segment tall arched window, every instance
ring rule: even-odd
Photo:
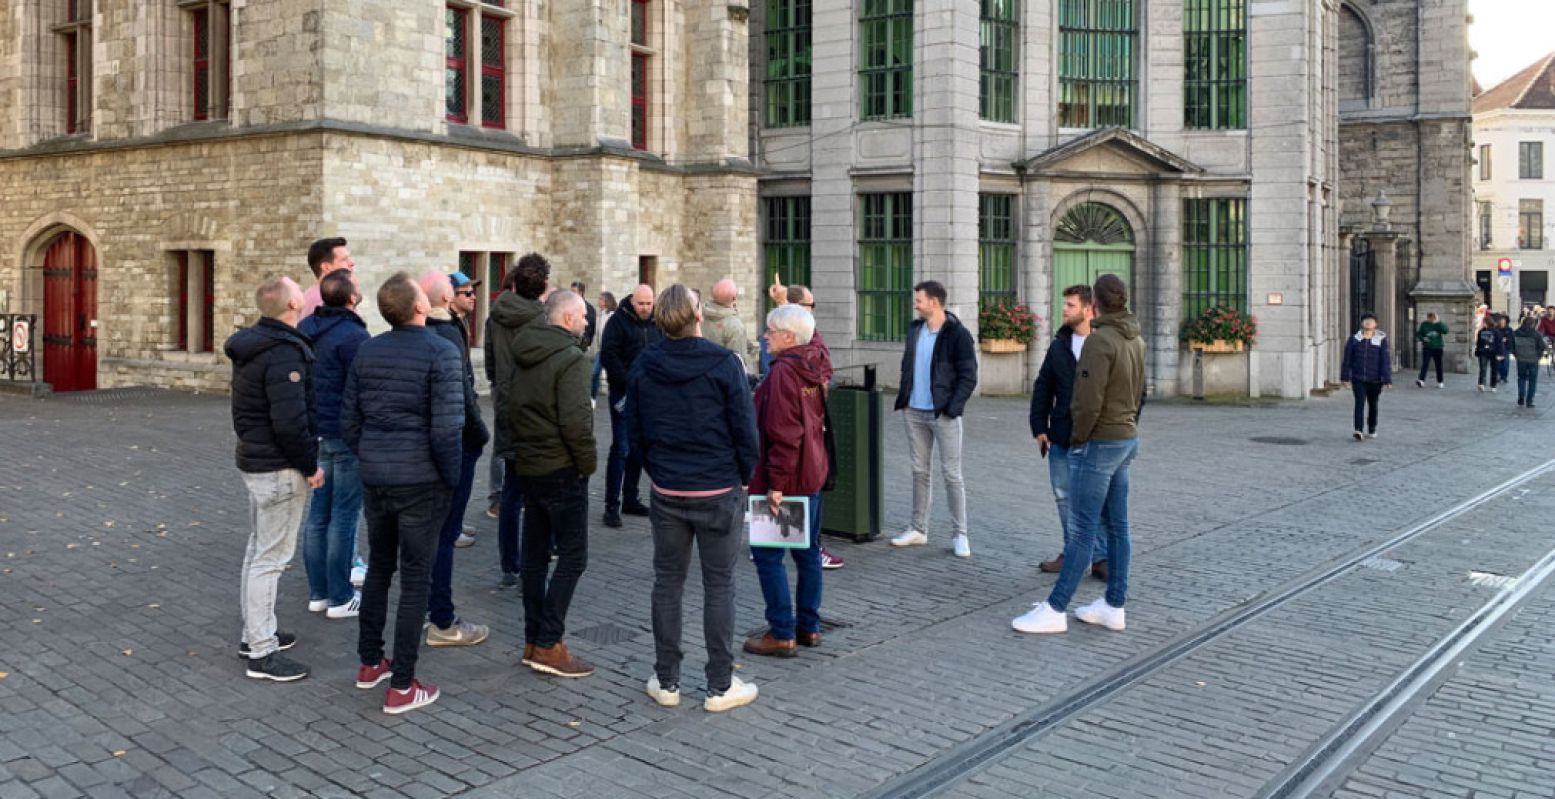
[[[1357,10],[1348,4],[1341,6],[1339,21],[1339,101],[1341,110],[1352,110],[1369,108],[1373,97],[1375,44],[1370,26]]]

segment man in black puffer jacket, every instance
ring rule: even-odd
[[[1090,334],[1093,314],[1091,286],[1080,284],[1063,290],[1062,325],[1050,346],[1034,384],[1030,408],[1030,427],[1043,456],[1048,458],[1050,482],[1066,547],[1068,542],[1068,516],[1070,473],[1069,451],[1072,431],[1071,405],[1077,364],[1084,341]],[[1094,550],[1092,575],[1105,580],[1105,543],[1098,541]],[[1058,558],[1040,563],[1039,570],[1048,573],[1062,572],[1064,554],[1062,549]]]
[[[342,433],[360,460],[370,547],[368,570],[361,596],[358,687],[375,687],[393,671],[383,710],[396,715],[429,704],[437,699],[438,688],[415,681],[415,671],[439,531],[460,478],[464,421],[464,381],[459,349],[424,326],[430,309],[425,293],[403,271],[388,279],[378,291],[376,304],[393,329],[361,344],[346,386],[341,416]],[[401,582],[392,662],[383,658],[388,591],[397,566]]]
[[[294,553],[310,490],[323,484],[323,471],[319,468],[312,375],[314,356],[309,338],[296,329],[304,302],[302,289],[288,277],[270,277],[256,290],[256,303],[263,317],[255,326],[237,332],[224,344],[224,352],[233,364],[231,413],[237,438],[236,461],[248,489],[253,523],[241,576],[240,593],[244,622],[242,653],[248,657],[247,677],[289,682],[307,676],[309,669],[276,653],[296,642],[293,635],[278,633],[274,609],[279,577]]]
[[[606,526],[619,528],[622,524],[621,513],[645,517],[650,513],[639,497],[638,490],[644,464],[639,453],[629,447],[627,428],[622,410],[622,401],[628,389],[629,374],[641,354],[650,346],[663,340],[663,335],[653,319],[654,296],[652,286],[639,285],[628,300],[611,318],[601,336],[600,357],[609,380],[609,400],[612,429],[612,441],[607,460],[604,521]]]

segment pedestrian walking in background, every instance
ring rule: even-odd
[[[932,499],[932,459],[937,449],[952,520],[952,550],[957,557],[970,557],[965,490],[961,466],[963,431],[962,415],[977,383],[976,347],[971,333],[954,314],[946,312],[947,292],[938,281],[925,281],[914,287],[914,308],[918,316],[910,326],[901,365],[901,383],[894,409],[904,412],[913,476],[913,504],[910,528],[890,541],[895,548],[926,544]]]
[[[490,634],[489,626],[467,622],[458,616],[452,594],[452,575],[455,550],[460,538],[464,537],[464,516],[473,487],[477,463],[490,435],[482,419],[468,348],[469,340],[466,329],[452,310],[456,292],[451,274],[434,269],[421,277],[420,286],[431,307],[426,322],[427,329],[455,346],[460,356],[463,382],[462,403],[461,463],[458,482],[454,489],[439,534],[428,599],[429,626],[426,633],[426,644],[431,647],[468,646],[482,643]],[[460,279],[460,290],[473,294],[476,285],[460,272],[454,271]]]
[[[586,323],[584,331],[581,336],[577,337],[577,346],[586,352],[593,346],[600,329],[598,315],[595,307],[586,301],[586,284],[582,281],[575,280],[570,285],[570,290],[577,295],[582,302],[586,312]]]
[[[755,393],[754,404],[761,451],[748,491],[754,496],[765,495],[776,517],[785,498],[802,497],[809,498],[809,547],[798,549],[752,547],[752,552],[766,604],[767,632],[745,641],[744,650],[752,654],[791,657],[797,654],[796,644],[814,648],[821,643],[822,566],[820,536],[822,493],[831,466],[825,445],[825,390],[833,376],[829,351],[814,335],[815,320],[811,312],[798,305],[784,305],[768,313],[765,333],[774,362]],[[797,572],[797,585],[791,595],[784,559],[791,552]]]
[[[1489,376],[1489,389],[1494,393],[1499,382],[1498,353],[1500,346],[1500,338],[1495,328],[1493,319],[1487,319],[1485,324],[1476,332],[1474,352],[1479,366],[1477,390],[1483,393],[1486,389],[1487,372]]]
[[[307,676],[309,668],[276,653],[295,644],[295,636],[277,631],[275,604],[279,577],[293,556],[311,490],[323,485],[325,476],[318,464],[313,373],[315,357],[310,339],[296,329],[303,304],[303,291],[288,277],[269,277],[257,289],[254,300],[262,316],[257,324],[234,333],[222,348],[232,364],[232,421],[237,438],[236,463],[249,493],[251,528],[240,579],[239,594],[244,624],[240,653],[246,657],[247,677],[292,682]]]
[[[544,301],[544,318],[522,328],[513,340],[514,374],[508,393],[508,415],[515,458],[508,479],[520,482],[525,503],[520,566],[524,612],[524,650],[522,662],[537,671],[564,677],[582,677],[593,673],[595,668],[571,654],[564,640],[566,616],[577,584],[587,565],[587,481],[598,465],[589,396],[590,360],[577,345],[587,328],[587,305],[578,293],[557,290]],[[554,570],[550,569],[552,553],[557,557]]]
[[[1063,535],[1061,550],[1057,558],[1039,563],[1039,570],[1046,573],[1060,573],[1071,537],[1068,509],[1069,505],[1071,465],[1070,454],[1073,422],[1071,408],[1076,370],[1085,340],[1089,337],[1094,313],[1091,286],[1080,284],[1063,290],[1062,324],[1048,350],[1033,387],[1030,409],[1030,426],[1042,456],[1049,459],[1049,477]],[[1096,578],[1106,579],[1106,543],[1098,539],[1087,559]]]
[[[647,516],[650,510],[642,502],[638,494],[642,465],[640,455],[631,451],[621,404],[626,392],[629,372],[645,349],[663,339],[663,335],[653,319],[654,296],[651,286],[640,285],[634,291],[627,304],[616,313],[602,335],[601,356],[609,382],[608,398],[612,429],[612,441],[607,462],[605,496],[604,525],[615,528],[622,526],[621,514]]]
[[[1539,362],[1549,349],[1545,338],[1538,332],[1535,318],[1531,316],[1523,320],[1513,339],[1513,349],[1517,362],[1517,378],[1518,406],[1532,408],[1537,387]]]
[[[376,293],[377,307],[392,328],[361,345],[347,381],[341,411],[342,434],[359,458],[369,539],[369,563],[360,606],[357,687],[367,689],[391,679],[382,707],[385,713],[398,714],[433,703],[440,695],[437,686],[420,683],[415,676],[432,572],[452,495],[461,481],[462,439],[465,424],[464,374],[458,347],[425,327],[431,306],[423,290],[402,271],[389,278]],[[392,660],[383,656],[389,585],[399,571],[399,600],[396,614]]]
[[[600,333],[599,339],[602,339],[602,331],[607,327],[610,320],[617,309],[617,302],[613,294],[609,292],[601,292],[598,301],[598,329]],[[603,362],[601,358],[600,348],[596,347],[593,358],[590,387],[590,393],[591,405],[597,405],[597,399],[603,367]]]
[[[718,713],[756,700],[758,687],[733,675],[735,570],[746,543],[743,533],[746,493],[758,459],[758,443],[752,401],[744,369],[731,352],[700,337],[701,313],[689,289],[676,283],[661,294],[653,316],[667,339],[643,352],[632,369],[623,406],[632,449],[640,454],[651,485],[654,585],[652,595],[652,622],[655,644],[654,674],[647,682],[647,693],[661,706],[676,706],[680,700],[682,620],[682,594],[694,546],[697,551],[703,586],[703,636],[707,650],[705,710]]]
[[[303,535],[303,553],[310,594],[309,611],[324,612],[331,620],[357,617],[361,600],[350,579],[362,504],[362,491],[358,460],[340,432],[340,414],[345,384],[359,346],[370,338],[365,321],[354,311],[360,296],[353,271],[336,270],[319,281],[323,305],[299,324],[299,330],[312,340],[315,359],[313,372],[319,442],[319,464],[324,474],[324,484],[311,496]]]
[[[1505,314],[1498,314],[1495,318],[1495,328],[1498,339],[1498,358],[1496,362],[1500,383],[1505,384],[1510,382],[1510,359],[1512,354],[1513,340],[1513,329],[1510,323],[1510,317]]]
[[[1354,398],[1353,437],[1356,441],[1377,437],[1379,397],[1382,391],[1392,387],[1392,367],[1390,347],[1385,333],[1378,329],[1376,316],[1368,313],[1361,317],[1361,329],[1347,340],[1342,359],[1341,382],[1351,385]]]
[[[1070,501],[1070,533],[1059,578],[1046,600],[1012,622],[1013,629],[1026,633],[1059,633],[1067,630],[1066,610],[1087,569],[1099,533],[1106,534],[1107,586],[1104,596],[1074,612],[1078,620],[1116,631],[1125,630],[1125,606],[1131,562],[1131,545],[1128,509],[1130,466],[1138,451],[1138,419],[1144,396],[1144,346],[1137,318],[1127,310],[1127,287],[1117,275],[1103,274],[1091,287],[1096,314],[1077,365],[1072,406]]]
[[[544,310],[540,297],[546,292],[551,269],[549,262],[536,252],[521,257],[504,279],[504,290],[493,305],[486,346],[487,367],[491,380],[494,415],[494,438],[493,457],[504,459],[504,477],[498,517],[498,542],[502,587],[518,586],[520,578],[519,537],[525,500],[522,491],[522,482],[514,479],[515,470],[511,420],[507,408],[516,368],[513,343],[522,328],[543,316]]]
[[[1420,344],[1422,354],[1420,371],[1416,381],[1417,387],[1424,388],[1429,366],[1434,363],[1438,388],[1444,388],[1443,367],[1443,359],[1445,344],[1445,337],[1449,330],[1446,324],[1440,321],[1436,313],[1432,312],[1426,315],[1426,320],[1420,324],[1417,333],[1417,340]]]

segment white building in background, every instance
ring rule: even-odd
[[[1555,212],[1555,169],[1546,164],[1546,156],[1555,146],[1555,52],[1500,84],[1475,96],[1473,107],[1476,166],[1474,172],[1475,232],[1473,266],[1476,283],[1495,311],[1524,306],[1548,305],[1555,296],[1550,294],[1550,273],[1555,270],[1555,248],[1551,247],[1547,213]],[[1515,265],[1511,290],[1502,290],[1496,279],[1497,263],[1505,257]]]

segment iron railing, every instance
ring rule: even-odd
[[[33,314],[0,314],[0,320],[3,324],[3,339],[0,343],[0,377],[11,381],[24,382],[37,382],[37,316]]]

